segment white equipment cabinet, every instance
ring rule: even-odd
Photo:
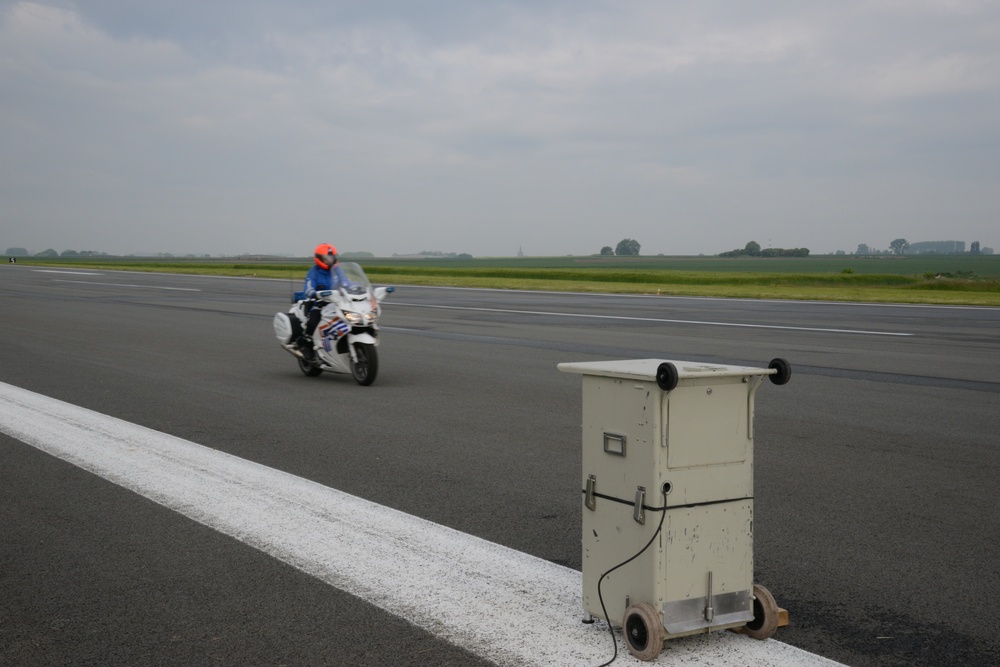
[[[640,659],[651,660],[661,652],[664,639],[734,627],[760,639],[773,634],[780,613],[769,592],[753,583],[753,442],[754,396],[766,376],[778,385],[787,382],[792,371],[786,360],[774,359],[767,368],[760,368],[653,359],[558,364],[559,371],[583,374],[583,527],[583,606],[587,615],[621,625],[629,650]]]

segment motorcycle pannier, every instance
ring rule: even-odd
[[[292,316],[287,313],[280,312],[275,315],[273,323],[275,334],[280,343],[284,345],[288,345],[298,338],[302,332],[301,324],[296,317]]]

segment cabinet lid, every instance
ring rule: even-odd
[[[557,367],[560,371],[581,374],[650,381],[655,381],[658,367],[664,363],[672,363],[677,371],[678,379],[714,377],[731,377],[753,375],[770,375],[776,373],[776,369],[706,363],[690,361],[658,359],[639,359],[635,360],[619,360],[559,363]]]

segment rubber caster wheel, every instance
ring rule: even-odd
[[[742,633],[754,639],[763,640],[773,636],[778,626],[779,618],[779,610],[772,594],[764,587],[758,584],[753,584],[753,591],[754,598],[753,605],[754,619],[741,628]]]
[[[663,391],[671,391],[677,386],[679,378],[677,369],[672,363],[664,362],[657,367],[656,376],[656,383]]]
[[[769,363],[768,368],[777,370],[777,373],[769,375],[769,379],[776,385],[782,385],[787,383],[790,379],[792,372],[791,366],[787,360],[780,358],[775,358]]]
[[[622,624],[623,635],[629,652],[639,660],[648,661],[654,660],[662,651],[664,638],[664,629],[659,615],[649,603],[638,603],[631,605],[626,609]]]

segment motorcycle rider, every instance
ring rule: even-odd
[[[308,359],[312,358],[314,354],[312,339],[313,334],[320,321],[322,304],[316,300],[316,292],[322,290],[335,289],[341,286],[349,286],[350,282],[339,265],[339,261],[336,249],[332,244],[322,243],[317,246],[314,251],[314,264],[307,273],[304,289],[306,300],[306,310],[308,314],[307,326],[302,336],[298,339],[297,343],[304,356]]]

